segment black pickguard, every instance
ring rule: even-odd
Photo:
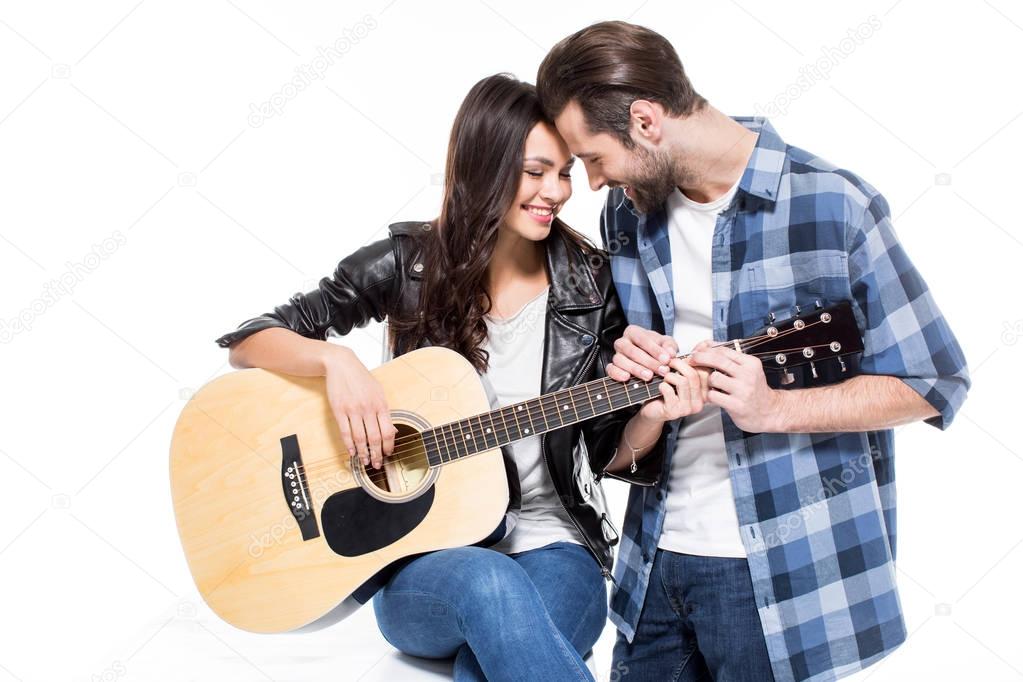
[[[320,522],[324,536],[330,548],[339,555],[349,557],[359,556],[385,547],[397,541],[417,527],[428,514],[434,500],[435,489],[431,486],[419,496],[407,502],[396,503],[384,502],[373,497],[361,488],[357,488],[332,494],[321,508]]]

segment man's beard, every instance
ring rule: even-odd
[[[678,173],[675,161],[667,150],[650,150],[637,144],[635,171],[632,178],[626,182],[630,189],[631,200],[636,210],[644,214],[654,211],[662,205],[676,188]]]

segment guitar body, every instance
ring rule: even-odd
[[[472,544],[490,535],[501,522],[508,503],[507,479],[500,448],[430,468],[418,432],[491,409],[477,373],[462,356],[445,348],[426,348],[407,353],[371,371],[383,386],[403,451],[380,472],[366,469],[346,451],[328,402],[323,378],[296,377],[250,368],[221,376],[202,387],[186,405],[176,424],[171,445],[170,472],[173,503],[181,542],[195,583],[208,605],[226,622],[251,632],[272,633],[296,630],[322,619],[383,568],[404,557],[435,550]]]

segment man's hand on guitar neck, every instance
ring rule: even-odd
[[[650,422],[664,422],[701,411],[708,399],[708,371],[695,366],[686,359],[677,358],[679,345],[670,337],[635,325],[629,325],[622,336],[614,344],[616,353],[606,370],[609,377],[615,380],[625,382],[634,376],[645,381],[652,379],[655,373],[666,379],[660,386],[661,399],[646,403],[639,414]]]
[[[741,353],[727,346],[715,346],[710,340],[699,343],[690,355],[689,360],[695,365],[710,369],[708,402],[727,411],[733,422],[744,431],[752,433],[780,431],[780,392],[768,386],[762,363],[758,357]]]
[[[646,380],[650,379],[654,372],[667,377],[669,368],[681,373],[690,385],[698,387],[701,399],[694,410],[671,416],[675,418],[702,410],[704,402],[716,405],[727,411],[738,427],[749,432],[764,432],[778,429],[779,393],[768,386],[761,361],[757,358],[724,346],[717,346],[710,340],[701,341],[686,358],[677,358],[678,346],[672,338],[631,324],[615,345],[616,351],[613,364],[608,369],[609,376],[624,381],[633,376]]]
[[[631,375],[648,381],[655,371],[663,376],[669,366],[673,369],[695,371],[704,383],[704,401],[721,407],[738,427],[750,433],[788,432],[793,433],[813,433],[839,431],[865,431],[887,428],[938,416],[937,411],[918,393],[896,376],[860,375],[835,385],[785,390],[772,389],[767,383],[762,363],[758,358],[708,340],[697,345],[687,359],[675,358],[678,346],[671,338],[631,324],[615,346],[617,353],[607,375],[626,381]]]

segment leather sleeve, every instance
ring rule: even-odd
[[[598,480],[605,475],[638,485],[655,485],[660,477],[667,435],[670,422],[666,422],[654,448],[641,459],[637,460],[637,472],[631,473],[628,468],[616,473],[605,472],[605,468],[614,458],[626,424],[642,407],[638,405],[610,413],[582,423],[582,430],[589,455],[591,468]],[[607,377],[606,368],[612,361],[615,353],[614,342],[624,333],[627,321],[610,276],[609,267],[605,266],[605,271],[597,280],[604,279],[602,286],[605,302],[602,327],[597,341],[599,345],[598,356],[592,379]]]
[[[225,348],[261,330],[273,327],[287,328],[305,337],[325,340],[329,329],[343,336],[356,327],[364,326],[372,320],[381,321],[393,310],[398,292],[396,239],[390,237],[366,245],[343,259],[337,266],[332,276],[321,279],[317,289],[306,293],[297,293],[286,303],[276,307],[273,311],[245,321],[237,329],[218,338],[215,342]]]

